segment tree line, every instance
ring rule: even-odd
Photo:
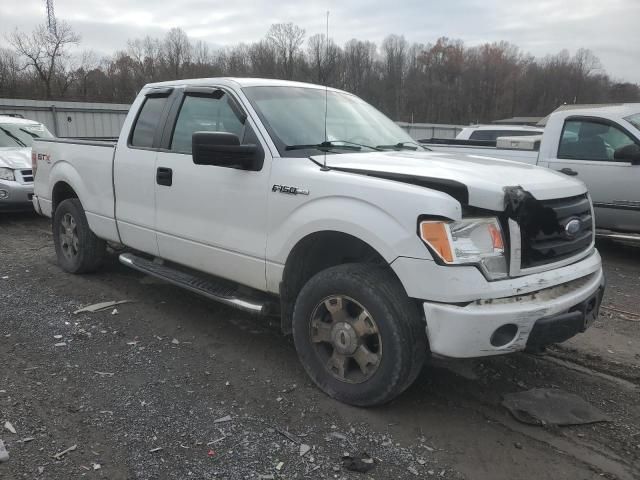
[[[486,122],[513,116],[544,116],[563,103],[640,102],[640,85],[613,80],[603,69],[597,57],[588,49],[580,49],[572,55],[567,50],[536,59],[509,42],[497,42],[468,47],[460,40],[443,37],[432,43],[410,43],[401,35],[390,34],[378,45],[371,41],[352,39],[341,46],[323,34],[307,35],[304,29],[292,23],[272,24],[263,39],[253,43],[241,43],[224,48],[213,48],[203,41],[193,41],[179,28],[172,29],[162,38],[145,37],[128,41],[125,48],[103,58],[90,51],[79,52],[81,39],[66,22],[58,21],[54,29],[39,25],[33,32],[15,31],[7,37],[9,47],[0,49],[0,97],[42,99],[54,99],[130,103],[144,83],[195,77],[238,76],[277,78],[325,84],[355,93],[398,121],[466,124],[473,122]]]

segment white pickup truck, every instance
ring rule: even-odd
[[[595,207],[595,216],[598,236],[640,244],[640,104],[563,106],[550,115],[542,136],[497,138],[496,144],[491,146],[470,140],[450,140],[428,141],[422,145],[432,150],[451,153],[489,156],[547,167],[580,179],[587,185]]]
[[[283,332],[292,333],[300,360],[315,383],[328,394],[352,405],[369,406],[389,401],[414,382],[428,354],[452,357],[475,357],[508,353],[562,341],[586,329],[597,316],[604,286],[600,255],[595,248],[592,206],[584,184],[558,172],[519,163],[424,151],[390,120],[357,97],[341,91],[313,85],[272,80],[212,78],[145,85],[132,106],[117,143],[38,139],[34,145],[35,190],[34,205],[39,213],[52,217],[55,246],[60,267],[75,274],[95,270],[104,258],[106,241],[125,245],[129,252],[119,255],[123,264],[214,299],[260,315],[280,315]]]

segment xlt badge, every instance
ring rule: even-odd
[[[280,185],[274,184],[272,187],[272,192],[277,192],[294,195],[309,195],[309,190],[291,186]]]

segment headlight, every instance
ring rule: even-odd
[[[453,222],[439,221],[424,221],[420,223],[420,235],[423,241],[431,247],[444,263],[453,265],[470,264],[478,265],[491,280],[507,277],[507,265],[505,255],[504,240],[499,221],[494,216],[486,218],[468,218]]]
[[[4,180],[13,181],[15,180],[15,178],[13,170],[8,168],[0,168],[0,179]]]

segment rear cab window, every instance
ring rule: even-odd
[[[161,117],[167,102],[169,96],[147,96],[141,108],[139,113],[131,135],[130,145],[134,147],[145,148],[152,148],[157,129],[161,120]]]

